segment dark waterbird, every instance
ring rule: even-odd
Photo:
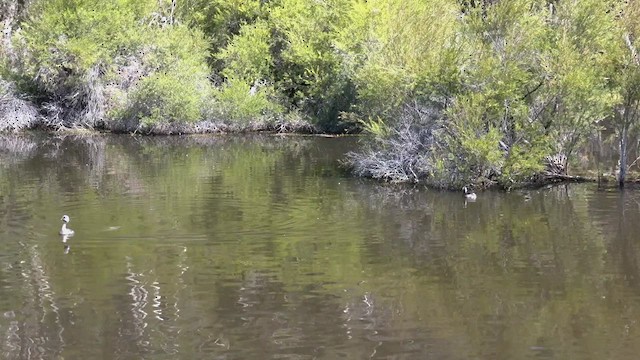
[[[464,185],[463,190],[465,198],[472,201],[477,199],[477,196],[475,192],[470,192],[468,188],[465,186]]]

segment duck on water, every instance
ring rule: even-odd
[[[63,222],[62,226],[60,230],[59,234],[65,236],[70,236],[74,234],[74,230],[71,229],[67,227],[68,222],[69,224],[70,219],[68,215],[63,215],[63,217],[61,219]]]
[[[477,196],[475,192],[470,192],[468,188],[465,185],[463,188],[464,195],[466,200],[467,199],[473,201],[477,199]]]

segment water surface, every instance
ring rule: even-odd
[[[393,187],[347,177],[338,165],[345,152],[356,148],[356,139],[270,136],[240,137],[43,136],[0,137],[0,350],[4,359],[432,359],[635,359],[640,350],[638,322],[640,315],[640,194],[633,189],[620,192],[582,185],[510,193],[482,192],[476,202],[467,203],[459,193],[438,192],[419,187]],[[61,215],[68,214],[76,234],[65,243],[58,233]]]

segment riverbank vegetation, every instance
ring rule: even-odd
[[[358,174],[394,182],[422,182],[434,187],[489,186],[507,187],[564,177],[585,142],[609,133],[621,148],[617,179],[623,184],[628,168],[629,147],[635,143],[640,105],[640,59],[637,53],[640,24],[640,4],[619,0],[476,0],[268,0],[121,0],[110,2],[90,0],[0,0],[0,19],[3,31],[0,53],[0,132],[39,127],[51,129],[80,128],[139,133],[194,133],[247,130],[269,130],[342,133],[363,131],[369,135],[361,152],[351,154],[346,163]]]

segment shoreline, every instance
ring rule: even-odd
[[[63,135],[80,136],[125,135],[147,137],[183,137],[212,135],[226,136],[272,135],[286,137],[317,137],[326,138],[359,137],[363,135],[355,133],[334,133],[322,132],[308,123],[304,127],[280,126],[256,122],[242,125],[236,124],[205,122],[192,124],[166,124],[160,127],[153,127],[139,131],[121,131],[103,128],[73,127],[60,127],[56,128],[43,126],[11,131],[0,132],[0,136],[5,137],[39,134],[44,135]],[[595,174],[566,175],[547,173],[542,173],[534,176],[534,179],[507,187],[496,184],[486,186],[479,183],[474,184],[475,191],[495,190],[508,192],[512,190],[529,189],[538,189],[544,187],[575,183],[596,183],[607,187],[618,188],[618,181],[615,174],[605,173],[599,175]],[[429,185],[425,179],[414,181],[392,181],[374,178],[369,176],[358,175],[342,160],[340,165],[352,176],[356,178],[367,179],[380,184],[404,186],[409,185],[423,185],[434,190],[458,191],[454,186],[443,187]],[[632,185],[640,184],[640,174],[632,174],[625,179],[624,184]]]

